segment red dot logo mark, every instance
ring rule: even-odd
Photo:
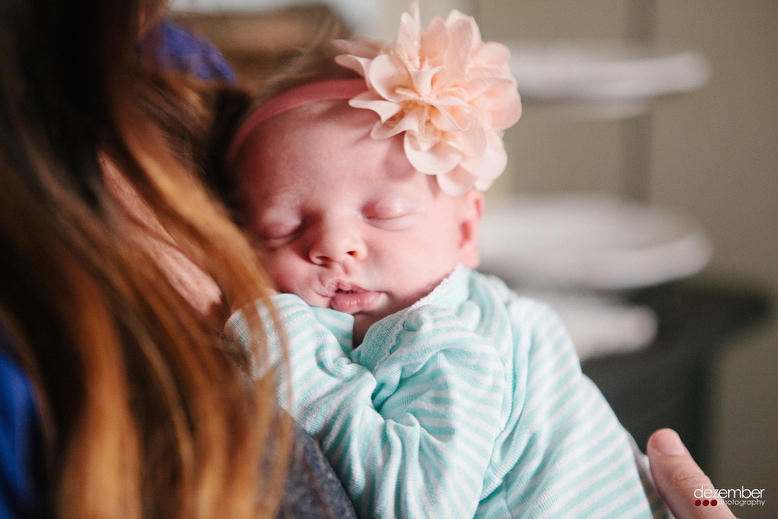
[[[700,506],[702,502],[701,501],[700,499],[696,499],[694,503],[696,507],[697,506]]]
[[[710,501],[710,506],[715,506],[717,505],[717,501],[718,500],[714,499]]]

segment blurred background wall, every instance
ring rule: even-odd
[[[695,216],[713,239],[713,261],[699,277],[712,283],[751,288],[778,295],[778,50],[778,3],[774,0],[421,0],[422,25],[455,7],[476,16],[484,40],[648,41],[659,53],[692,50],[702,53],[710,63],[710,79],[702,89],[654,100],[649,113],[633,119],[590,119],[528,101],[520,122],[505,135],[509,167],[488,196],[513,193],[540,194],[579,191],[633,197]],[[778,322],[773,319],[732,339],[715,359],[710,446],[709,472],[717,488],[765,488],[765,506],[735,509],[741,518],[778,518]],[[325,4],[339,12],[359,34],[393,40],[401,13],[407,9],[409,0],[331,0]],[[219,16],[220,5],[243,11],[305,4],[299,0],[173,0],[174,7],[198,6]],[[257,39],[256,33],[243,36],[234,21],[228,20],[210,37],[237,48]],[[275,18],[261,33],[284,26]],[[207,23],[199,28],[208,34]]]
[[[654,37],[657,50],[671,52],[692,49],[706,55],[711,67],[710,82],[700,90],[654,101],[649,121],[648,182],[644,192],[649,202],[680,209],[698,218],[713,239],[713,261],[702,275],[716,282],[743,284],[778,294],[778,3],[773,0],[657,0],[654,4]],[[773,318],[770,323],[734,340],[717,362],[712,430],[712,478],[717,488],[765,488],[766,507],[735,510],[742,517],[778,518],[778,326]],[[534,193],[580,190],[622,194],[633,143],[628,120],[577,120],[529,104],[518,124],[506,134],[510,164],[500,189]],[[483,0],[472,3],[485,39],[629,39],[635,35],[629,0]]]

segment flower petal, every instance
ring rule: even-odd
[[[471,17],[459,19],[448,25],[448,39],[449,43],[445,57],[445,65],[450,79],[459,82],[463,81],[467,79],[467,70],[470,59],[470,53],[473,40],[475,22]]]
[[[522,107],[520,97],[515,87],[503,92],[499,99],[496,99],[490,112],[491,116],[491,129],[503,130],[512,126],[520,119],[522,112]]]
[[[375,124],[372,129],[370,136],[375,139],[386,139],[403,132],[411,132],[416,133],[419,129],[419,123],[420,119],[418,111],[412,111],[407,113],[398,121],[394,125],[384,124],[380,122]]]
[[[409,86],[411,79],[407,70],[399,64],[392,56],[386,55],[381,55],[372,60],[367,78],[371,89],[378,95],[388,100],[398,102],[406,100],[407,96],[398,93],[398,89],[400,90]]]
[[[457,167],[446,173],[441,174],[437,176],[437,181],[439,186],[443,192],[451,196],[460,196],[473,188],[478,179],[473,175],[460,167]]]
[[[402,110],[402,108],[400,104],[385,100],[372,92],[364,92],[349,100],[349,105],[355,108],[367,109],[372,110],[378,114],[382,122],[385,122]]]
[[[452,170],[460,162],[462,157],[461,153],[445,144],[439,144],[427,150],[422,149],[414,132],[407,131],[404,136],[404,148],[406,156],[415,169],[425,174],[436,175],[442,174]]]
[[[340,65],[356,72],[364,77],[368,76],[370,65],[372,60],[367,58],[347,54],[335,56],[335,61]]]
[[[471,52],[476,49],[476,47],[482,44],[480,30],[474,18],[455,9],[449,13],[446,19],[446,24],[450,26],[462,20],[467,20],[471,23],[473,30],[473,34]]]
[[[494,179],[498,177],[505,169],[507,165],[507,157],[501,137],[495,132],[489,132],[486,134],[487,140],[487,145],[483,154],[479,156],[461,161],[460,166],[473,175],[479,178]]]
[[[430,114],[430,121],[434,126],[442,131],[449,132],[459,132],[467,130],[471,125],[472,121],[472,117],[467,111],[459,109],[456,107],[446,107],[437,103],[432,105],[437,110],[432,110]]]
[[[510,88],[516,88],[515,81],[511,78],[505,78],[497,77],[493,74],[484,75],[478,74],[487,70],[482,68],[481,70],[470,70],[471,78],[468,82],[463,82],[460,87],[466,94],[467,98],[476,100],[490,89],[499,88],[505,89]]]
[[[475,180],[473,187],[480,191],[486,191],[494,183],[494,179],[480,177]]]
[[[421,39],[421,30],[419,8],[418,4],[415,0],[409,7],[408,12],[401,15],[401,20],[396,41],[396,45],[400,46],[404,46],[408,45],[417,48]]]
[[[488,144],[488,133],[494,132],[486,132],[483,127],[477,119],[473,117],[473,121],[470,127],[456,135],[459,149],[468,157],[477,157],[482,155],[486,152]]]
[[[503,44],[496,42],[483,42],[476,50],[473,59],[479,62],[492,65],[501,68],[507,66],[510,61],[510,50]]]
[[[431,66],[439,66],[444,65],[444,57],[449,43],[446,25],[443,19],[435,16],[428,26],[427,30],[421,33],[419,53],[421,60]]]
[[[363,37],[355,37],[354,39],[350,40],[337,39],[332,41],[334,45],[348,54],[352,54],[357,56],[371,59],[380,54],[384,46],[384,42]]]
[[[431,96],[433,88],[432,87],[432,81],[434,76],[444,68],[440,66],[429,69],[417,71],[411,71],[410,74],[414,88],[420,97],[426,97]]]

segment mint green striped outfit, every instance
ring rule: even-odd
[[[280,404],[320,443],[362,517],[443,518],[567,518],[571,517],[626,518],[667,517],[667,512],[650,479],[646,461],[593,383],[582,374],[575,350],[559,318],[547,305],[518,296],[497,279],[460,266],[430,294],[410,307],[373,324],[360,347],[352,349],[352,316],[329,309],[310,307],[294,294],[272,296],[289,348],[290,378],[281,370],[276,370]],[[247,326],[241,313],[234,314],[227,325],[227,333],[247,348]],[[276,368],[282,363],[280,332],[268,324],[270,361]],[[259,301],[258,306],[265,323],[271,322],[267,308]],[[253,366],[255,376],[267,371],[265,367]],[[287,398],[286,384],[291,384],[291,400]]]

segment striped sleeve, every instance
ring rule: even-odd
[[[464,327],[456,315],[441,307],[425,306],[392,316],[371,327],[364,345],[347,356],[338,339],[338,322],[329,322],[326,328],[304,302],[291,294],[273,297],[273,303],[282,320],[288,342],[293,402],[281,402],[305,429],[319,441],[362,517],[472,517],[477,508],[494,441],[500,430],[500,416],[506,384],[504,366],[498,354],[477,335]],[[240,339],[242,321],[238,314],[228,322],[228,331]],[[277,334],[270,332],[270,354],[279,358],[280,345]],[[381,352],[363,366],[353,361],[369,351]]]
[[[621,425],[597,387],[583,375],[572,343],[558,315],[548,305],[511,296],[506,304],[516,331],[518,356],[514,371],[521,376],[518,393],[524,404],[515,408],[511,435],[502,446],[507,458],[496,460],[496,464],[510,467],[501,483],[511,489],[500,499],[486,499],[479,510],[478,517],[526,517],[547,519],[561,517],[639,518],[666,517],[667,511],[652,485],[640,452],[636,452],[631,436]]]

